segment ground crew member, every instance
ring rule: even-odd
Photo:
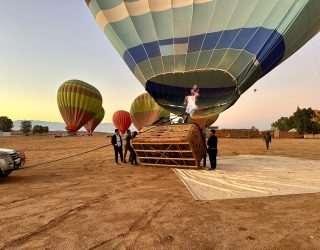
[[[210,131],[210,136],[207,142],[208,149],[209,158],[211,167],[207,170],[215,170],[216,168],[216,158],[218,150],[217,149],[218,140],[216,136],[215,135],[215,131],[216,130],[212,129]]]

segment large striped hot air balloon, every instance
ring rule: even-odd
[[[318,32],[320,28],[320,0],[315,0],[85,0],[97,22],[130,69],[136,77],[159,104],[173,113],[184,113],[189,104],[184,100],[188,96],[196,114],[214,113],[219,114],[234,104],[242,93],[252,86],[255,82],[293,54]],[[197,98],[193,98],[192,88],[196,84],[198,88]]]
[[[102,106],[99,113],[98,113],[87,122],[84,126],[88,133],[91,134],[92,134],[96,127],[100,124],[104,117],[105,113],[104,109],[103,108]]]
[[[134,126],[139,130],[143,127],[151,125],[156,122],[162,119],[163,120],[169,120],[170,114],[170,112],[169,112],[157,104],[154,100],[150,95],[148,92],[142,94],[135,98],[131,106],[130,113],[131,120]]]
[[[126,111],[122,110],[118,110],[120,111],[116,111],[113,115],[112,120],[115,127],[120,130],[120,131],[123,135],[131,125],[130,113]]]
[[[70,132],[75,133],[94,116],[100,111],[102,104],[102,97],[99,91],[94,87],[82,81],[78,80],[69,80],[64,83],[59,87],[57,95],[57,101],[60,112],[67,126],[66,127]]]

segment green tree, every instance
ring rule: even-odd
[[[46,133],[46,135],[49,131],[49,130],[48,126],[44,126],[44,133]]]
[[[275,122],[271,124],[272,128],[276,128],[280,130],[281,131],[288,131],[295,127],[293,116],[289,116],[291,117],[282,117]]]
[[[11,119],[10,119],[6,116],[1,116],[0,119],[0,130],[4,132],[9,132],[11,131],[13,127],[13,123]]]
[[[48,127],[44,127],[40,125],[35,125],[32,130],[33,134],[39,134],[48,133]]]
[[[296,111],[295,111],[293,115],[294,125],[298,132],[303,134],[310,133],[316,133],[317,128],[316,124],[317,123],[311,120],[315,117],[315,112],[310,108],[306,109],[306,108],[301,109],[298,107]]]
[[[38,125],[34,125],[32,129],[32,133],[35,134],[37,134],[38,130]]]
[[[32,128],[32,124],[31,121],[22,121],[20,127],[20,128],[24,135],[29,135],[29,132],[30,134]]]
[[[315,111],[314,113],[315,113],[314,117],[312,119],[315,132],[316,131],[315,133],[318,133],[319,135],[320,131],[320,112]]]
[[[34,125],[32,129],[32,133],[34,134],[38,134],[39,132],[40,126],[38,125]]]
[[[312,133],[319,134],[320,132],[320,123],[315,121],[313,121],[312,124],[313,128],[312,126]]]
[[[38,132],[39,134],[43,134],[44,132],[44,127],[43,126],[39,126]]]
[[[251,130],[254,131],[258,131],[258,129],[254,126],[252,126]]]

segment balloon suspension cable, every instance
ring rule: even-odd
[[[60,161],[68,159],[85,154],[105,148],[113,145],[112,143],[108,143],[110,144],[103,145],[99,147],[95,148],[72,155],[64,157],[49,161],[32,165],[30,166],[20,168],[19,170],[41,166],[41,165],[45,165]],[[162,124],[157,125],[146,130],[138,134],[142,134],[146,132],[150,131],[166,124],[184,115],[180,114],[175,116],[177,117],[170,119]],[[120,140],[123,141],[124,141],[124,139]]]

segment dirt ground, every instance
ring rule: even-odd
[[[196,201],[171,169],[124,165],[114,165],[113,148],[104,148],[97,151],[62,161],[40,166],[27,168],[12,173],[8,178],[0,179],[0,249],[186,249],[320,249],[320,193],[269,197],[206,201]],[[27,158],[26,168],[35,164],[81,152],[110,142],[110,138],[101,136],[70,138],[34,137],[14,136],[16,137],[0,138],[0,147],[25,150]],[[288,139],[274,140],[269,151],[265,151],[264,142],[260,139],[219,139],[219,155],[256,154],[285,156],[316,160],[320,160],[320,140]]]

